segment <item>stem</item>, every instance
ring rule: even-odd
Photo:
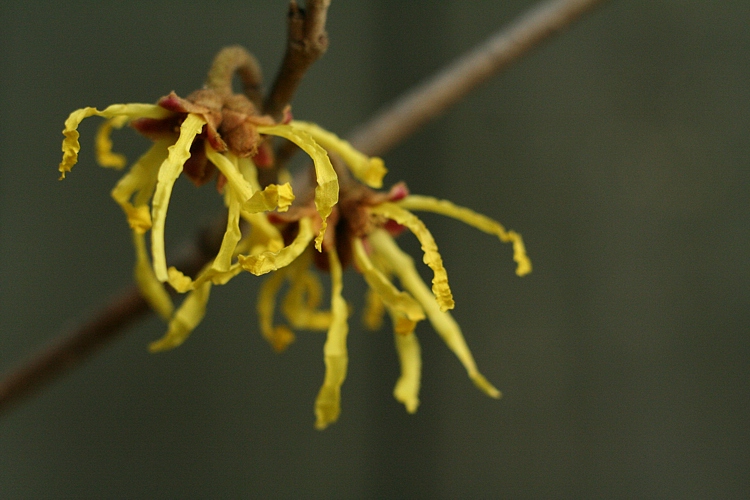
[[[424,84],[405,95],[357,130],[352,136],[351,142],[365,153],[373,155],[386,152],[431,119],[438,115],[492,75],[520,58],[541,42],[560,31],[603,0],[552,0],[534,9],[507,28],[502,30],[487,42],[454,63]],[[66,371],[80,363],[142,315],[150,311],[136,290],[132,287],[124,290],[108,303],[89,321],[11,372],[0,383],[0,413]],[[324,52],[327,45],[324,28],[326,10],[330,0],[311,0],[308,4],[308,13],[303,15],[293,1],[290,7],[290,44],[271,97],[266,101],[266,110],[282,111],[289,102],[305,70]],[[303,49],[293,48],[298,33],[313,36],[319,44],[317,55],[308,61],[303,56],[300,64],[307,64],[302,71],[289,67],[288,59],[301,56],[288,54]],[[201,241],[185,260],[189,263],[177,267],[197,270],[218,251],[202,236]],[[218,223],[216,233],[220,234],[224,229]]]
[[[288,20],[288,39],[286,52],[281,67],[271,90],[265,101],[263,110],[265,114],[271,115],[277,122],[282,120],[284,108],[292,102],[294,94],[304,75],[311,65],[325,53],[328,47],[328,38],[325,29],[328,8],[331,0],[306,0],[306,9],[302,9],[292,0],[289,7]]]

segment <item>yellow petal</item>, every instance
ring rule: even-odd
[[[159,167],[167,156],[170,140],[159,140],[133,165],[126,175],[121,178],[111,193],[114,200],[121,206],[127,217],[130,227],[135,231],[141,234],[145,233],[151,226],[151,216],[148,204],[155,186]],[[131,199],[135,194],[135,199],[132,204]]]
[[[258,294],[257,303],[257,311],[262,335],[269,343],[276,352],[283,352],[295,338],[294,334],[285,326],[274,326],[274,314],[277,294],[285,278],[286,268],[280,271],[272,274],[264,281]]]
[[[264,251],[276,252],[284,247],[282,235],[276,227],[268,221],[267,217],[262,213],[252,213],[242,209],[241,212],[241,217],[251,225],[252,230],[238,245],[237,253],[241,253],[258,254]],[[243,177],[249,184],[251,188],[250,192],[253,193],[261,190],[258,180],[257,170],[255,166],[249,158],[239,158],[234,155],[230,155],[230,159],[235,163],[237,168]],[[261,247],[265,247],[259,250],[257,250]]]
[[[312,225],[310,219],[306,218],[302,218],[299,222],[299,226],[298,233],[294,240],[287,246],[276,252],[266,251],[258,255],[248,255],[250,256],[239,255],[238,260],[244,269],[258,276],[284,267],[288,265],[302,254],[313,237]]]
[[[280,212],[286,212],[289,208],[295,198],[290,184],[286,183],[281,185],[271,184],[261,191],[257,191],[244,203],[242,209],[248,212],[254,213],[277,210]]]
[[[136,251],[136,264],[134,270],[134,277],[137,284],[142,295],[151,308],[167,322],[172,315],[174,307],[170,296],[163,284],[156,279],[146,250],[145,238],[143,234],[133,230],[133,240]]]
[[[466,343],[460,328],[453,318],[449,313],[440,310],[427,286],[422,280],[415,268],[412,258],[402,251],[391,237],[384,230],[377,230],[369,235],[369,240],[375,250],[389,266],[391,271],[398,277],[401,284],[422,306],[430,322],[446,344],[454,353],[463,365],[474,384],[489,396],[495,398],[499,398],[501,394],[478,370],[474,359]]]
[[[235,276],[240,273],[242,269],[239,263],[232,264],[227,270],[223,271],[215,269],[215,260],[208,263],[198,274],[194,280],[171,265],[168,270],[168,283],[179,293],[185,293],[201,286],[205,283],[209,281],[215,285],[221,285],[225,284]]]
[[[190,291],[194,289],[194,283],[192,279],[178,270],[174,267],[170,266],[168,270],[168,283],[179,293],[185,293]]]
[[[311,135],[315,141],[328,151],[338,154],[347,165],[355,177],[367,185],[377,189],[382,188],[382,181],[387,171],[381,158],[369,157],[357,150],[348,142],[340,138],[336,135],[312,123],[300,121],[292,121],[291,126],[305,131]]]
[[[242,236],[240,226],[240,216],[242,201],[237,195],[235,191],[230,189],[227,195],[229,205],[226,229],[222,241],[220,248],[212,265],[212,269],[217,272],[225,272],[229,270],[231,266],[234,253],[238,243]]]
[[[327,218],[331,214],[332,208],[338,201],[339,187],[337,176],[325,150],[305,131],[297,129],[290,125],[276,125],[272,126],[257,126],[259,133],[283,137],[298,145],[302,149],[312,158],[315,167],[317,186],[315,192],[315,206],[322,220],[321,230],[315,240],[316,249],[321,252],[323,239],[327,226]]]
[[[307,272],[298,277],[289,290],[282,304],[282,311],[293,328],[299,329],[316,330],[326,330],[330,327],[332,320],[331,312],[317,309],[317,304],[312,306],[313,301],[308,298],[317,294],[319,284],[317,276],[311,272]]]
[[[119,129],[128,121],[128,117],[120,115],[114,118],[104,121],[100,126],[97,133],[95,141],[95,150],[97,162],[100,166],[109,168],[122,169],[126,164],[126,159],[124,155],[112,152],[113,143],[110,138],[113,128]]]
[[[377,269],[376,269],[368,256],[363,244],[359,238],[354,238],[352,242],[353,254],[355,262],[359,270],[363,275],[370,288],[376,292],[381,298],[385,304],[389,306],[402,315],[406,316],[410,320],[416,322],[425,318],[424,311],[417,301],[407,293],[399,290]]]
[[[210,279],[214,285],[221,285],[225,284],[242,271],[242,266],[238,263],[234,263],[226,272],[219,272],[214,269],[208,269],[205,273],[205,278],[203,275],[199,275],[195,282],[199,284],[202,283],[204,279]]]
[[[264,213],[259,213],[253,214],[243,211],[240,216],[251,225],[252,229],[238,244],[237,252],[252,255],[258,255],[266,251],[273,252],[277,252],[284,247],[283,237],[278,229],[270,223]],[[247,256],[243,254],[243,258]]]
[[[373,331],[377,331],[382,327],[383,317],[385,310],[385,306],[380,296],[373,289],[368,287],[365,298],[365,305],[362,318],[366,328]]]
[[[168,156],[161,165],[158,174],[156,187],[152,203],[152,224],[151,235],[153,263],[156,277],[163,282],[168,280],[165,251],[164,234],[167,211],[174,183],[182,171],[185,162],[190,156],[190,148],[194,140],[205,124],[205,120],[200,116],[189,113],[180,128],[180,134],[176,143],[168,148]]]
[[[206,305],[209,297],[212,284],[207,282],[190,292],[174,315],[169,323],[168,330],[165,336],[149,345],[149,352],[157,352],[171,349],[180,345],[186,340],[189,335],[202,320],[205,315]]]
[[[424,255],[423,261],[433,270],[432,290],[434,294],[441,311],[447,311],[455,306],[448,282],[447,274],[433,237],[422,221],[406,210],[392,203],[383,203],[371,208],[372,213],[380,214],[405,226],[415,235],[420,242]]]
[[[238,169],[245,179],[251,186],[253,192],[261,190],[258,178],[257,168],[249,158],[239,158],[233,155],[233,161],[236,161]]]
[[[395,203],[408,210],[418,210],[432,212],[451,217],[461,221],[486,233],[497,235],[502,242],[512,242],[514,251],[514,260],[517,264],[516,275],[523,276],[531,272],[532,268],[531,262],[526,253],[524,244],[521,235],[513,231],[506,231],[502,225],[490,218],[464,207],[458,206],[447,200],[440,200],[432,197],[415,195],[410,195]]]
[[[326,368],[324,381],[316,399],[315,406],[316,422],[315,427],[320,430],[324,429],[339,418],[340,411],[340,389],[346,377],[348,358],[346,343],[348,332],[347,318],[348,310],[346,302],[342,296],[343,283],[342,272],[342,267],[334,248],[328,251],[332,290],[331,306],[332,320],[324,347],[324,360]]]
[[[287,276],[291,284],[282,304],[282,311],[293,328],[315,330],[326,330],[330,327],[332,318],[330,311],[323,311],[318,309],[322,299],[323,288],[316,274],[308,270],[310,259],[308,250],[288,267],[289,271]]]
[[[208,160],[212,162],[225,177],[229,186],[236,191],[243,202],[252,196],[253,192],[255,191],[249,182],[245,178],[238,168],[238,164],[233,161],[236,157],[233,153],[227,153],[226,155],[219,153],[212,148],[210,144],[206,140],[205,145],[205,152]]]
[[[407,334],[394,333],[394,338],[396,350],[399,358],[401,372],[400,376],[395,385],[393,393],[395,399],[404,404],[408,413],[415,413],[419,404],[419,400],[418,396],[421,382],[421,369],[422,365],[420,345],[416,336],[413,331]]]
[[[392,321],[393,323],[394,333],[402,335],[406,335],[411,334],[415,329],[418,321],[411,320],[402,314],[398,314],[398,312],[387,306],[386,307],[391,314]]]
[[[114,104],[100,111],[92,107],[79,109],[71,113],[65,122],[65,127],[63,131],[64,139],[62,145],[63,159],[59,166],[60,178],[65,178],[65,174],[70,171],[77,162],[80,149],[79,136],[77,129],[82,120],[88,117],[97,115],[106,118],[112,118],[116,116],[124,116],[131,120],[138,118],[147,118],[162,119],[171,116],[171,112],[159,106],[150,104]]]

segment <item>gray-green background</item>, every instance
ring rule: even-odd
[[[750,225],[750,1],[614,0],[488,84],[386,156],[390,181],[406,180],[414,192],[448,198],[496,218],[524,235],[535,269],[528,278],[515,278],[510,249],[488,236],[448,219],[425,217],[441,248],[457,302],[455,313],[483,372],[505,393],[501,401],[490,400],[474,388],[454,357],[425,323],[418,328],[424,355],[422,405],[412,417],[390,395],[399,370],[390,332],[367,333],[359,324],[363,281],[350,270],[344,293],[358,310],[350,322],[350,364],[340,421],[323,433],[313,430],[313,402],[323,376],[322,334],[303,333],[284,355],[275,355],[259,335],[254,310],[259,280],[247,274],[214,291],[205,321],[182,348],[152,356],[144,348],[165,329],[155,318],[143,321],[85,365],[0,419],[0,498],[742,498],[749,485]],[[152,102],[173,89],[183,95],[200,86],[213,54],[223,45],[241,43],[256,53],[270,78],[281,59],[285,27],[285,0],[258,2],[13,2],[0,6],[0,93],[0,370],[5,370],[85,317],[129,280],[133,258],[125,219],[108,194],[120,174],[93,166],[92,146],[96,119],[82,125],[82,160],[65,182],[57,182],[62,123],[72,109],[118,102]],[[294,104],[295,115],[343,134],[397,95],[534,4],[530,1],[333,1],[329,17],[330,51],[306,78]],[[170,211],[168,238],[173,247],[220,210],[220,199],[209,185],[198,191],[181,181]],[[148,143],[127,130],[115,136],[116,146],[133,159]],[[402,244],[417,256],[418,246],[406,236]]]

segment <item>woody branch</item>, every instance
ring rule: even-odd
[[[263,110],[264,114],[271,115],[277,122],[282,119],[283,111],[292,101],[294,94],[307,70],[325,53],[328,47],[328,38],[325,28],[328,8],[331,0],[310,0],[306,2],[306,8],[302,9],[292,0],[289,7],[288,20],[288,35],[286,52],[283,61],[273,85],[264,103]]]

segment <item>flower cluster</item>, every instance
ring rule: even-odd
[[[414,331],[418,322],[427,318],[468,372],[470,379],[489,396],[498,398],[501,393],[480,374],[459,327],[447,310],[455,307],[445,269],[433,237],[413,211],[429,211],[453,217],[512,244],[519,277],[532,270],[520,235],[477,213],[442,200],[410,194],[402,183],[385,192],[379,191],[386,170],[381,159],[364,156],[345,141],[314,124],[292,120],[288,109],[280,123],[261,113],[259,101],[249,85],[244,94],[232,93],[230,81],[238,66],[225,67],[226,54],[252,65],[255,60],[243,49],[231,46],[218,55],[205,87],[184,99],[172,93],[153,104],[115,104],[101,110],[89,107],[74,111],[65,122],[61,179],[75,166],[80,148],[77,126],[88,116],[105,117],[96,137],[96,158],[101,166],[122,169],[127,165],[124,157],[112,151],[111,131],[127,124],[153,141],[151,148],[131,166],[112,191],[113,198],[122,207],[132,232],[136,256],[135,279],[146,301],[169,324],[165,336],[148,346],[153,353],[179,346],[203,319],[212,286],[224,284],[244,271],[258,276],[271,273],[258,294],[258,314],[261,332],[275,350],[281,352],[295,339],[291,329],[328,331],[324,349],[325,377],[315,403],[316,427],[322,429],[337,420],[340,412],[340,391],[347,372],[348,306],[342,295],[344,267],[351,262],[369,285],[364,324],[378,330],[386,312],[392,320],[401,373],[393,393],[410,413],[417,411],[421,372],[420,348]],[[218,253],[194,277],[167,265],[164,237],[167,212],[173,187],[181,173],[200,186],[214,177],[227,209],[227,223]],[[276,167],[270,136],[279,136],[297,145],[313,160],[314,174],[295,183],[260,183],[260,170]],[[424,263],[433,271],[431,288],[419,276],[412,259],[399,248],[393,237],[407,228],[421,243]],[[330,272],[331,286],[330,309],[321,309],[323,289],[313,265]],[[286,294],[279,307],[289,326],[275,324],[277,296],[286,283]],[[186,297],[176,308],[167,286]],[[282,170],[277,178],[290,178]]]

